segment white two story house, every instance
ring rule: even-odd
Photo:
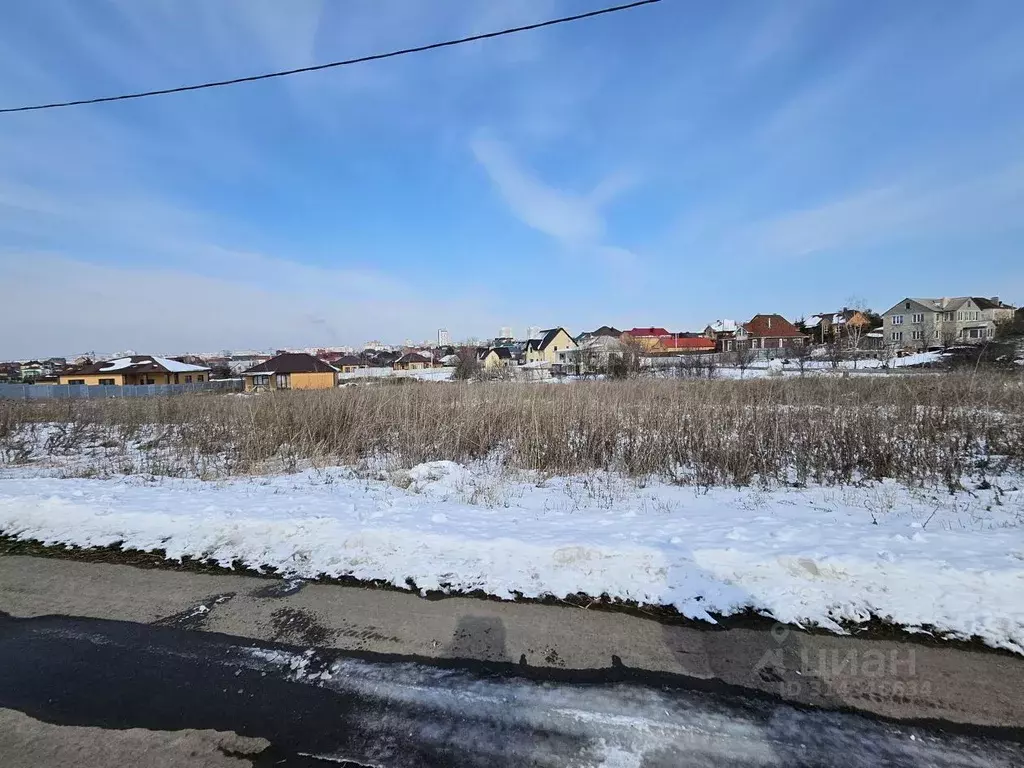
[[[997,325],[1012,320],[1015,308],[1000,301],[998,297],[908,298],[903,299],[883,314],[883,332],[885,345],[904,348],[925,349],[942,347],[964,343],[981,343],[994,337]]]

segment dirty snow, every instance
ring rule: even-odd
[[[17,469],[6,470],[0,482],[0,531],[48,543],[164,550],[169,558],[210,558],[228,567],[237,560],[252,568],[271,567],[290,577],[349,576],[428,591],[484,591],[499,597],[585,594],[674,607],[687,616],[712,621],[712,614],[730,614],[751,608],[785,622],[812,623],[840,632],[843,624],[878,617],[906,626],[966,638],[978,636],[991,645],[1024,654],[1024,485],[959,492],[912,490],[891,481],[850,488],[697,489],[654,482],[640,483],[605,473],[547,479],[482,463],[470,466],[433,461],[406,472],[367,477],[345,467],[218,482],[132,476],[102,479],[48,477]]]

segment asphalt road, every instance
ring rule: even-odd
[[[1024,746],[971,733],[944,733],[916,726],[882,723],[857,715],[799,710],[783,702],[674,687],[624,683],[587,685],[511,678],[485,667],[447,669],[412,663],[373,663],[321,650],[237,640],[226,635],[103,620],[54,617],[23,619],[0,618],[0,707],[61,727],[26,739],[24,729],[0,733],[0,765],[43,765],[38,756],[79,754],[74,764],[97,764],[80,758],[113,728],[127,754],[114,753],[112,765],[175,764],[167,754],[169,733],[190,734],[195,742],[177,745],[191,765],[281,765],[362,765],[394,767],[629,766],[660,768],[680,766],[1018,766],[1024,764]],[[140,738],[125,740],[123,729],[144,729],[152,734],[153,761]]]
[[[244,765],[497,766],[837,766],[841,765],[1024,766],[1024,663],[1015,657],[947,648],[811,635],[792,629],[705,631],[587,610],[460,599],[429,601],[407,594],[229,576],[210,576],[31,558],[0,558],[0,766]],[[843,711],[853,707],[886,719]]]

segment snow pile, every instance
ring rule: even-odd
[[[491,466],[433,462],[413,468],[402,483],[366,479],[344,468],[215,483],[178,479],[148,482],[136,477],[109,479],[56,479],[9,471],[0,483],[0,531],[49,543],[164,550],[169,558],[210,558],[229,567],[236,559],[253,568],[270,566],[292,577],[347,576],[428,590],[483,591],[500,597],[584,594],[674,607],[687,616],[702,619],[752,608],[785,622],[813,623],[841,632],[840,623],[879,617],[910,628],[930,628],[962,638],[978,636],[991,645],[1024,654],[1024,492],[991,490],[931,495],[887,482],[866,487],[762,490],[717,488],[704,493],[691,488],[654,483],[641,486],[608,474],[546,479],[529,475],[512,477]]]

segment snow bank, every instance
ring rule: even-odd
[[[890,483],[855,489],[712,490],[708,493],[662,484],[637,485],[607,474],[573,478],[508,477],[492,467],[434,462],[414,468],[399,485],[363,478],[344,468],[218,483],[168,479],[155,483],[133,477],[105,480],[34,477],[11,470],[0,481],[0,530],[21,537],[82,546],[122,544],[142,550],[164,549],[170,558],[211,558],[226,566],[238,560],[253,568],[271,566],[291,576],[349,576],[406,586],[409,579],[421,590],[482,591],[501,597],[586,594],[674,607],[687,616],[706,620],[752,608],[785,622],[812,623],[841,632],[839,623],[879,617],[913,629],[930,627],[959,638],[978,636],[991,645],[1024,654],[1024,505],[1024,492],[1011,492],[996,506],[982,493],[931,496]]]

